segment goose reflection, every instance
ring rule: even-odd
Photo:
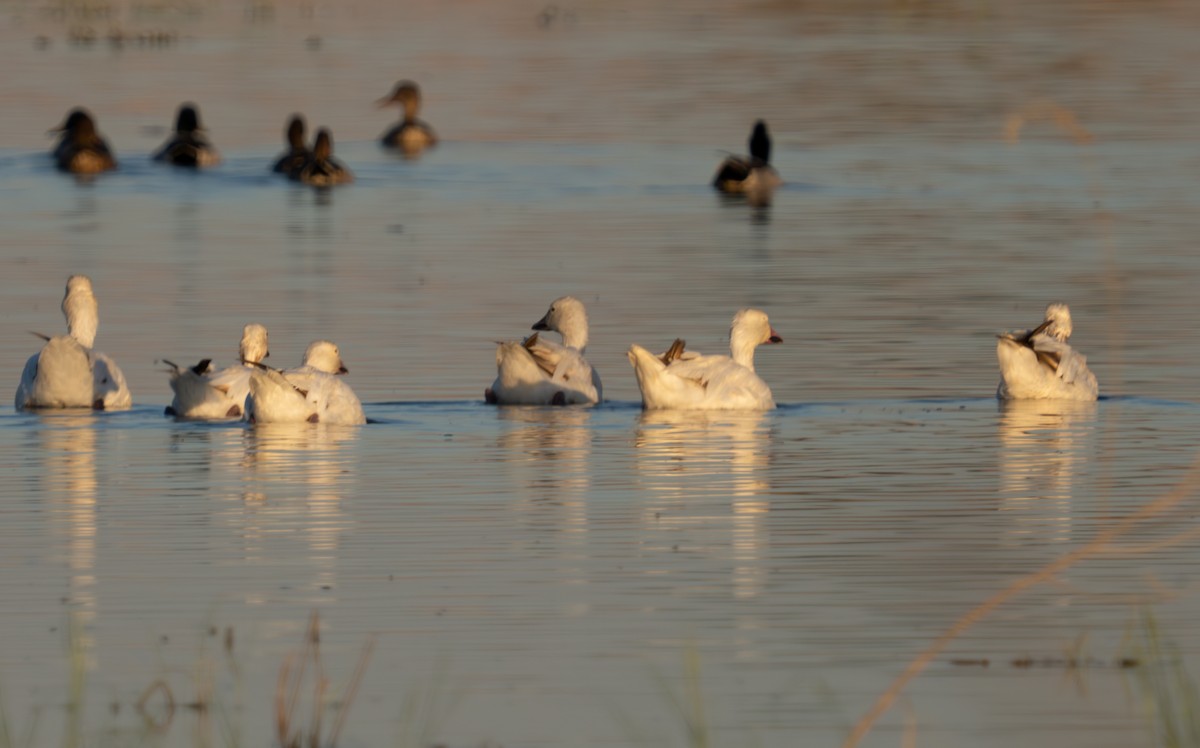
[[[1008,540],[1011,545],[1020,545],[1032,540],[1040,542],[1062,542],[1071,540],[1073,499],[1077,474],[1089,460],[1096,419],[1096,403],[1091,401],[1047,400],[1013,400],[1001,402],[999,467],[1001,510],[1012,513]]]
[[[498,439],[498,448],[524,488],[516,510],[529,513],[530,521],[538,526],[577,537],[587,532],[587,498],[591,483],[590,455],[592,438],[591,409],[578,408],[511,406],[496,409],[496,417],[507,426]]]
[[[95,651],[91,625],[98,612],[97,571],[97,495],[99,490],[96,465],[97,421],[90,413],[67,413],[39,413],[38,437],[41,448],[30,452],[40,457],[39,480],[48,509],[47,513],[51,534],[66,539],[60,546],[66,549],[65,561],[68,575],[68,597],[81,639],[81,651],[90,653]]]
[[[641,413],[635,439],[637,471],[650,495],[656,500],[645,507],[646,521],[653,528],[674,532],[685,529],[708,530],[725,522],[724,514],[712,515],[713,509],[729,503],[734,595],[745,599],[761,594],[767,573],[764,564],[768,539],[766,523],[769,510],[771,415],[760,411],[694,411],[660,410]]]
[[[354,444],[360,429],[326,424],[306,424],[270,423],[243,430],[242,489],[239,498],[243,504],[242,534],[247,563],[278,561],[274,544],[280,542],[291,544],[299,536],[307,541],[307,553],[298,554],[293,547],[283,554],[290,559],[300,555],[313,566],[313,578],[308,582],[313,590],[334,587],[340,539],[350,524],[341,507],[342,495],[353,494],[356,473]]]

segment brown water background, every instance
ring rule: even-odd
[[[57,333],[66,275],[91,274],[102,307],[98,345],[123,365],[136,401],[133,412],[95,416],[1,414],[0,672],[5,710],[20,729],[39,717],[35,744],[64,744],[72,728],[68,621],[77,621],[85,673],[80,728],[89,744],[262,745],[270,741],[276,674],[317,609],[335,695],[368,635],[377,645],[342,742],[348,745],[685,745],[681,714],[668,695],[700,687],[714,745],[835,745],[890,679],[963,611],[1178,484],[1197,451],[1198,195],[1199,7],[1183,2],[828,2],[0,3],[0,252],[0,378],[14,388],[37,331]],[[1089,561],[997,611],[939,658],[867,744],[896,745],[907,712],[922,746],[1154,746],[1133,675],[1110,664],[1129,649],[1146,605],[1189,663],[1196,660],[1196,555],[1187,545]],[[338,342],[373,424],[355,431],[176,424],[160,416],[170,394],[158,358],[230,361],[245,322],[266,324],[276,365],[291,365],[314,337]],[[625,350],[631,342],[721,350],[734,309],[764,307],[786,343],[759,351],[758,364],[782,408],[751,416],[642,415]],[[492,341],[523,335],[557,295],[583,298],[593,321],[590,351],[610,402],[596,410],[489,409],[480,396],[494,374]],[[1107,396],[1093,407],[997,406],[994,332],[1034,325],[1049,300],[1072,304],[1076,335]],[[317,194],[268,174],[290,112],[333,130],[337,154],[359,177],[353,186]],[[724,151],[740,151],[756,118],[769,121],[785,186],[766,210],[717,198],[706,185]],[[46,132],[74,105],[88,105],[121,161],[121,171],[84,184],[52,171]],[[418,80],[442,144],[418,160],[402,161],[375,145],[396,114],[373,106],[400,77]],[[208,174],[178,173],[148,162],[182,100],[194,100],[226,163]],[[134,705],[157,678],[186,701],[209,668],[217,689],[209,721],[182,710],[164,734],[148,731]],[[1134,536],[1149,543],[1193,522],[1190,507]],[[1093,666],[1022,668],[1013,660],[1058,657],[1083,652]],[[236,631],[234,673],[209,629]],[[432,698],[435,716],[409,716],[406,703]],[[954,665],[954,658],[989,659],[988,668]]]

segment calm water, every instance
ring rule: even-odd
[[[342,740],[345,745],[558,746],[684,745],[687,694],[701,691],[713,745],[836,745],[892,678],[964,611],[1179,484],[1196,454],[1200,258],[1197,254],[1198,10],[1130,3],[766,3],[747,9],[720,3],[500,3],[118,4],[103,18],[95,5],[0,2],[0,82],[0,246],[4,254],[0,379],[14,389],[39,332],[60,332],[62,284],[71,272],[92,275],[102,310],[97,346],[122,363],[137,404],[130,413],[1,415],[0,700],[18,732],[37,721],[34,744],[270,745],[277,674],[317,610],[332,701],[340,698],[364,640],[376,645]],[[920,746],[1154,746],[1131,673],[1116,668],[1145,605],[1198,673],[1196,553],[1186,544],[1090,560],[1004,606],[953,643],[866,742],[891,747],[910,717]],[[182,424],[161,417],[170,392],[159,359],[230,361],[246,321],[267,325],[275,365],[292,365],[315,337],[337,341],[373,423],[360,429]],[[731,313],[750,304],[767,310],[786,343],[759,351],[758,366],[782,407],[768,414],[643,414],[625,351],[630,343],[723,350]],[[494,341],[524,335],[555,296],[572,293],[589,305],[594,362],[610,401],[595,409],[489,408],[481,396],[494,375]],[[996,404],[994,332],[1036,324],[1047,300],[1070,302],[1077,334],[1107,397],[1095,405]],[[358,174],[356,185],[319,194],[268,175],[288,113],[334,129],[337,155]],[[771,123],[785,186],[768,210],[717,198],[706,185],[725,150],[741,151],[757,117]],[[92,108],[123,169],[83,185],[48,168],[46,131],[76,103]],[[372,107],[399,77],[417,78],[444,144],[414,162],[384,154],[373,142],[396,115]],[[181,100],[195,99],[226,164],[207,174],[174,173],[148,162]],[[181,705],[215,691],[208,716],[181,708],[163,733],[151,730],[134,705],[160,679]],[[1190,505],[1128,538],[1143,548],[1191,526]],[[109,43],[110,28],[175,32],[167,46]],[[1011,664],[1075,654],[1095,661],[1082,671]],[[1070,137],[1067,112],[1094,137],[1088,144]],[[67,40],[90,24],[100,38],[89,46]]]

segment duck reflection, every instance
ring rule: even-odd
[[[357,440],[360,429],[326,424],[258,424],[243,431],[242,479],[240,498],[243,504],[242,534],[247,562],[270,562],[276,557],[271,546],[281,538],[290,543],[298,534],[307,540],[308,551],[304,556],[314,567],[312,583],[314,589],[334,587],[340,541],[349,524],[341,507],[342,496],[353,492],[353,483],[357,472],[353,463],[355,452],[351,447]],[[294,557],[294,550],[286,554]]]
[[[80,637],[81,651],[91,653],[95,651],[91,625],[98,612],[98,600],[96,566],[97,558],[97,503],[98,485],[96,461],[97,423],[90,411],[65,411],[56,413],[40,413],[37,434],[41,448],[31,452],[41,459],[39,478],[47,504],[50,530],[53,535],[65,538],[66,562],[68,577],[68,597]]]
[[[678,411],[660,410],[642,412],[635,440],[637,469],[649,494],[659,499],[645,507],[648,524],[672,532],[695,527],[707,529],[724,520],[706,514],[711,508],[729,502],[734,594],[745,599],[762,593],[766,572],[763,563],[768,538],[765,525],[769,509],[771,417],[765,412]]]
[[[1096,403],[1059,400],[1001,400],[999,469],[1001,510],[1012,513],[1008,541],[1013,545],[1020,545],[1032,540],[1043,542],[1071,541],[1073,499],[1077,474],[1088,461],[1096,422]]]
[[[509,427],[498,438],[498,446],[512,468],[522,472],[521,481],[525,489],[516,509],[529,513],[531,521],[539,526],[575,537],[580,537],[587,532],[587,513],[586,500],[591,483],[590,457],[592,432],[589,426],[593,414],[589,408],[559,407],[505,406],[496,409],[498,419]]]

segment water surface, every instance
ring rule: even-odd
[[[41,714],[37,744],[61,743],[61,733],[131,744],[150,739],[135,703],[159,679],[182,704],[216,683],[209,716],[182,709],[156,741],[171,745],[269,743],[278,672],[317,610],[332,695],[341,695],[364,639],[376,645],[344,735],[344,744],[685,745],[683,697],[699,688],[713,745],[834,745],[904,665],[973,604],[1067,552],[1180,483],[1196,453],[1196,281],[1194,10],[1115,3],[948,4],[564,5],[465,3],[400,8],[378,3],[115,8],[112,22],[33,3],[0,4],[0,63],[24,73],[1,82],[0,215],[5,261],[0,378],[14,386],[37,341],[26,331],[59,332],[62,284],[71,272],[92,275],[102,311],[97,346],[122,363],[137,405],[125,414],[0,413],[4,522],[0,667],[5,709],[20,727]],[[1154,746],[1128,671],[1115,667],[1146,604],[1189,664],[1195,661],[1195,555],[1187,545],[1154,546],[1191,521],[1188,507],[1130,537],[1141,553],[1091,559],[997,610],[939,657],[867,743],[895,746],[908,713],[922,746]],[[373,423],[360,429],[177,423],[161,416],[170,394],[159,359],[230,361],[246,321],[268,326],[274,365],[292,365],[314,337],[337,341]],[[630,343],[722,351],[734,310],[763,307],[786,343],[760,350],[756,363],[782,407],[765,414],[643,414],[625,351]],[[557,295],[583,298],[593,325],[589,351],[610,400],[596,409],[492,408],[481,399],[494,374],[494,341],[524,335]],[[1034,325],[1051,299],[1072,304],[1076,335],[1107,396],[1097,404],[997,404],[994,332]],[[359,177],[353,186],[317,193],[269,175],[288,113],[334,128],[337,154]],[[706,185],[725,151],[739,151],[758,117],[771,123],[784,186],[768,209],[719,198]],[[123,163],[119,172],[82,184],[49,169],[45,132],[75,103],[90,106]],[[443,144],[415,161],[393,158],[373,142],[395,115],[372,107],[400,76],[418,79]],[[208,174],[179,173],[148,162],[181,99],[195,100],[226,163]],[[110,28],[174,31],[171,44],[112,46]],[[73,696],[66,631],[74,625],[85,686]],[[99,36],[91,45],[69,41],[89,24]],[[1092,663],[1074,670],[1057,661],[1074,654]]]

